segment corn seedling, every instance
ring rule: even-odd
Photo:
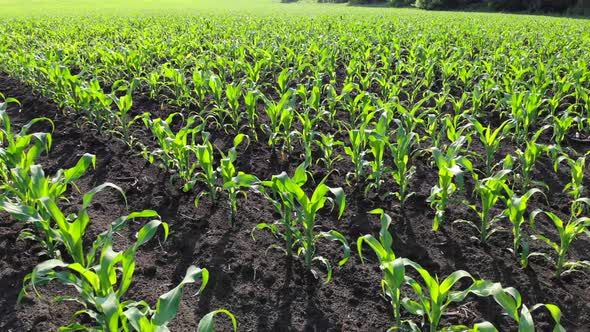
[[[132,95],[134,91],[141,81],[135,79],[127,86],[124,81],[118,81],[113,84],[113,88],[116,92],[125,91],[125,95],[118,98],[114,92],[111,96],[117,107],[117,110],[113,114],[117,123],[116,126],[115,134],[121,134],[123,142],[129,146],[132,146],[134,142],[131,133],[131,127],[137,118],[131,119],[128,114],[133,104]]]
[[[289,68],[284,68],[279,74],[277,78],[277,87],[278,85],[277,93],[281,94],[282,95],[286,93],[289,89],[290,87],[291,81],[294,75],[294,73],[293,69]]]
[[[170,127],[175,118],[182,115],[178,113],[171,113],[165,120],[158,118],[153,119],[149,113],[144,113],[142,119],[145,125],[151,132],[158,144],[159,148],[151,151],[144,147],[143,152],[144,158],[153,163],[156,158],[160,159],[162,165],[166,170],[175,172],[174,177],[180,178],[183,183],[183,188],[186,192],[191,189],[194,180],[197,164],[194,162],[196,154],[194,148],[197,133],[202,129],[198,126],[194,126],[196,119],[193,117],[188,117],[186,124],[175,133]]]
[[[0,199],[0,210],[6,210],[13,218],[33,225],[32,229],[26,228],[20,233],[20,238],[33,240],[42,244],[50,257],[61,257],[56,247],[58,243],[63,243],[69,255],[77,262],[84,263],[80,248],[88,221],[87,208],[95,194],[107,188],[112,188],[122,193],[119,187],[109,182],[94,188],[84,195],[82,208],[78,215],[71,220],[63,216],[57,206],[67,188],[83,175],[89,166],[94,164],[94,155],[86,155],[73,167],[66,170],[61,170],[53,177],[46,177],[40,165],[33,165],[29,174],[22,172],[13,172],[15,183],[20,185],[10,189],[15,195],[10,199]]]
[[[367,133],[364,126],[359,129],[352,129],[348,131],[349,140],[349,144],[344,146],[344,151],[351,159],[354,166],[354,172],[351,174],[347,174],[347,180],[351,177],[356,181],[360,180],[364,177],[365,173],[365,169],[368,165],[368,161],[365,160],[364,157],[366,153]]]
[[[167,91],[171,93],[173,98],[169,101],[180,106],[187,105],[190,98],[190,89],[187,82],[184,72],[182,70],[171,67],[171,63],[165,63],[161,69],[161,75],[165,80],[163,87],[167,89]]]
[[[456,271],[440,282],[437,276],[432,277],[429,272],[416,263],[409,261],[407,265],[417,271],[424,282],[422,284],[410,277],[405,277],[405,282],[412,288],[418,300],[414,300],[408,297],[404,297],[401,302],[402,306],[411,314],[420,316],[427,319],[429,326],[429,331],[434,332],[439,331],[440,320],[450,304],[463,301],[468,294],[478,292],[483,281],[477,281],[467,272],[462,270]],[[463,279],[470,281],[471,285],[464,290],[460,291],[451,290],[453,287]]]
[[[552,330],[554,332],[565,332],[565,330],[561,324],[561,310],[555,304],[537,304],[529,309],[527,306],[522,303],[522,299],[520,293],[513,287],[503,288],[498,284],[494,284],[487,291],[502,308],[508,316],[518,323],[518,332],[531,332],[536,331],[532,315],[533,312],[543,308],[547,309],[556,324]],[[494,329],[490,330],[479,330],[482,331],[498,331]]]
[[[560,164],[565,160],[570,167],[571,177],[570,182],[567,183],[563,191],[568,193],[573,199],[571,210],[572,210],[572,217],[577,217],[581,215],[583,211],[583,195],[585,195],[584,177],[584,173],[586,166],[586,156],[579,157],[575,160],[565,155],[557,158],[554,164],[554,169],[556,172]]]
[[[23,126],[19,132],[14,132],[12,126],[10,118],[6,110],[7,104],[12,100],[8,99],[6,102],[0,103],[0,173],[4,183],[10,182],[10,173],[12,169],[17,169],[28,171],[32,165],[34,165],[43,152],[48,152],[52,144],[52,135],[48,133],[37,132],[28,134],[30,129],[34,124],[46,121],[54,128],[53,122],[47,118],[35,118]]]
[[[319,148],[322,153],[322,157],[316,162],[322,162],[326,168],[326,170],[329,174],[334,168],[334,163],[342,160],[342,156],[338,155],[334,156],[334,148],[337,146],[342,146],[343,142],[335,139],[333,135],[329,134],[319,133],[320,139],[315,141]]]
[[[237,157],[237,147],[245,140],[249,142],[249,137],[243,134],[238,134],[234,139],[234,145],[228,150],[227,154],[220,150],[222,158],[219,167],[215,170],[214,165],[215,162],[213,146],[209,139],[209,133],[203,131],[203,143],[196,146],[196,155],[200,171],[196,173],[195,181],[203,183],[206,187],[208,191],[203,191],[198,194],[195,200],[195,205],[198,206],[202,197],[209,196],[213,204],[217,204],[217,200],[218,192],[224,191],[224,187],[228,191],[231,210],[231,220],[233,221],[237,207],[237,195],[242,191],[238,190],[241,186],[248,187],[257,180],[249,176],[236,174],[236,170],[233,163]],[[218,184],[219,179],[223,180],[223,184]]]
[[[258,113],[256,107],[261,93],[257,90],[247,90],[243,97],[246,110],[246,115],[249,128],[253,135],[255,139],[257,139],[256,128],[256,122],[258,118]]]
[[[240,100],[242,96],[242,84],[227,84],[225,94],[226,95],[228,108],[223,108],[219,110],[225,114],[225,119],[229,118],[230,123],[225,123],[228,121],[223,121],[225,124],[225,126],[229,126],[235,130],[239,130],[241,121],[244,115],[240,111]]]
[[[571,127],[575,124],[575,117],[567,111],[565,111],[559,116],[554,116],[556,115],[551,116],[553,123],[553,136],[552,138],[556,145],[561,145],[564,140],[566,136],[569,132]]]
[[[268,144],[271,148],[273,152],[275,152],[276,146],[281,137],[281,133],[286,133],[288,139],[290,138],[291,128],[289,125],[286,129],[285,126],[286,122],[291,123],[293,118],[292,97],[292,93],[290,89],[284,94],[282,95],[280,101],[277,103],[267,100],[266,103],[265,112],[269,119],[269,124],[263,124],[262,129],[268,136]],[[287,149],[291,148],[288,144]]]
[[[472,132],[467,130],[473,125],[469,122],[465,123],[465,115],[467,112],[455,115],[454,116],[448,115],[444,117],[444,121],[442,122],[442,126],[446,132],[447,139],[452,143],[458,140],[464,138],[470,146],[471,142],[471,138]]]
[[[547,152],[547,146],[537,143],[538,138],[544,130],[549,126],[545,126],[535,133],[535,134],[530,140],[525,142],[525,148],[524,152],[518,148],[516,151],[516,157],[519,162],[520,170],[519,178],[522,192],[524,192],[534,185],[546,187],[545,183],[538,181],[533,181],[532,176],[537,159],[541,156],[543,152]]]
[[[311,165],[312,161],[312,146],[315,138],[319,133],[314,130],[317,121],[321,118],[317,117],[316,118],[310,117],[310,112],[304,112],[302,113],[296,113],[302,127],[302,129],[295,133],[299,136],[304,155],[304,160],[307,165]]]
[[[480,141],[484,147],[485,151],[485,163],[486,167],[485,172],[486,176],[492,176],[492,172],[494,165],[494,158],[499,149],[501,142],[505,138],[507,130],[509,130],[512,126],[510,121],[505,121],[497,129],[493,129],[489,126],[485,127],[476,119],[470,116],[469,121],[471,122]]]
[[[510,170],[502,170],[491,177],[480,180],[477,180],[474,190],[476,194],[480,199],[481,203],[480,207],[468,203],[468,206],[477,213],[479,220],[479,227],[475,222],[466,220],[459,220],[456,222],[463,222],[474,228],[479,234],[479,240],[486,243],[490,236],[500,229],[494,225],[500,220],[503,215],[492,215],[492,210],[503,197],[508,174],[510,173]]]
[[[273,175],[271,179],[260,183],[263,187],[257,188],[272,204],[275,210],[280,216],[280,221],[273,223],[260,223],[254,229],[269,229],[274,235],[279,236],[285,241],[285,251],[288,256],[292,255],[295,243],[295,233],[299,232],[297,228],[297,221],[294,217],[295,202],[296,202],[295,192],[288,189],[291,185],[300,186],[304,185],[307,179],[305,174],[306,168],[303,163],[296,170],[292,178],[284,172],[278,175]],[[265,188],[270,188],[270,195]],[[282,233],[279,227],[280,225],[283,228]],[[254,238],[254,231],[251,236]]]
[[[381,282],[383,292],[391,301],[395,323],[398,327],[402,325],[401,314],[401,297],[402,287],[405,281],[405,268],[406,264],[405,259],[397,258],[393,250],[393,239],[389,231],[391,223],[391,217],[384,213],[381,209],[371,210],[370,214],[379,214],[381,227],[378,240],[371,235],[365,235],[357,239],[357,250],[362,263],[364,264],[364,260],[362,252],[363,243],[369,245],[379,259],[379,265],[383,275]]]
[[[511,110],[510,115],[514,123],[514,127],[515,137],[519,143],[523,143],[527,141],[528,135],[530,130],[536,122],[540,112],[540,107],[544,102],[541,95],[537,93],[527,92],[522,91],[512,93],[507,99]]]
[[[529,199],[536,193],[544,194],[540,189],[534,188],[530,189],[521,196],[519,196],[507,186],[504,186],[506,194],[505,202],[507,207],[504,213],[508,218],[512,226],[513,240],[513,246],[510,250],[519,261],[522,268],[526,268],[528,266],[529,256],[537,254],[533,253],[529,253],[529,248],[528,241],[523,237],[522,228],[526,221],[525,216]]]
[[[563,273],[570,272],[579,267],[583,267],[590,268],[590,262],[586,261],[566,261],[569,249],[576,238],[582,234],[590,235],[588,228],[590,225],[590,218],[585,217],[575,218],[565,221],[555,214],[548,211],[536,210],[531,213],[530,220],[531,227],[535,232],[533,239],[540,240],[546,244],[555,251],[557,255],[557,260],[547,254],[541,254],[550,262],[554,265],[556,278],[560,278]],[[550,219],[557,230],[559,235],[559,243],[552,240],[548,237],[538,232],[535,223],[535,218],[541,213],[545,214]]]
[[[45,196],[39,199],[40,204],[34,207],[19,205],[15,205],[8,202],[0,202],[0,208],[4,209],[17,219],[31,223],[35,226],[35,230],[25,229],[20,233],[20,238],[38,241],[47,247],[49,256],[59,258],[63,255],[55,249],[58,243],[63,244],[69,257],[76,263],[86,266],[86,257],[84,257],[83,245],[83,241],[89,221],[88,208],[96,194],[107,188],[111,188],[120,192],[125,199],[121,188],[111,183],[105,183],[84,194],[82,206],[79,212],[74,215],[65,216],[61,211],[53,197],[49,197]],[[44,233],[44,238],[38,233]],[[34,209],[39,207],[39,211]]]
[[[389,145],[389,132],[391,119],[388,112],[384,111],[379,118],[375,128],[369,132],[368,139],[369,151],[373,158],[368,162],[371,169],[371,173],[368,178],[369,184],[365,190],[365,194],[371,189],[375,189],[378,193],[383,182],[383,176],[388,170],[384,163],[384,157],[386,149]]]
[[[248,188],[260,181],[253,175],[247,174],[237,171],[234,162],[237,157],[237,148],[244,139],[249,140],[248,136],[239,133],[234,139],[234,143],[233,147],[229,149],[227,153],[219,151],[222,157],[220,160],[220,164],[217,170],[223,183],[223,190],[227,192],[230,211],[230,222],[234,223],[237,212],[237,199],[239,194],[242,194],[247,200],[247,193],[241,189],[244,188]]]
[[[518,323],[518,332],[533,332],[537,330],[533,320],[532,313],[542,308],[547,309],[556,324],[552,330],[554,332],[566,332],[561,323],[561,310],[555,304],[537,304],[530,308],[523,304],[520,293],[514,287],[503,288],[500,283],[494,283],[486,281],[479,281],[472,289],[472,293],[480,297],[493,297],[495,301],[503,309],[504,313]],[[442,331],[491,332],[498,332],[495,326],[489,322],[486,321],[475,324],[473,328],[469,328],[465,326],[454,326]]]
[[[198,181],[204,184],[208,191],[203,191],[198,194],[195,200],[195,206],[198,206],[201,198],[208,195],[212,202],[216,205],[217,199],[217,193],[219,189],[217,185],[218,175],[214,167],[214,152],[212,143],[209,140],[209,132],[203,132],[203,143],[196,146],[195,148],[199,171],[196,173],[194,181]]]
[[[339,266],[345,264],[349,257],[350,250],[346,239],[342,234],[334,230],[323,232],[316,232],[316,220],[317,212],[322,209],[327,201],[334,203],[339,206],[339,219],[342,215],[346,206],[344,193],[341,188],[331,188],[325,185],[326,177],[316,186],[311,197],[306,194],[302,187],[307,183],[306,169],[307,165],[304,163],[298,167],[293,179],[284,174],[277,176],[273,182],[261,181],[262,185],[273,190],[285,190],[285,193],[279,192],[273,195],[279,198],[272,201],[275,205],[286,204],[286,207],[276,206],[275,208],[286,213],[293,213],[284,224],[289,233],[284,235],[288,247],[291,240],[293,241],[292,245],[298,245],[297,254],[303,254],[306,268],[318,277],[319,271],[312,266],[315,261],[326,266],[327,272],[326,284],[330,281],[332,276],[332,268],[329,260],[324,257],[316,255],[316,242],[322,238],[341,242],[344,249],[344,258],[337,262]],[[278,234],[275,224],[260,223],[255,229],[270,229],[273,233]],[[334,199],[327,196],[330,192],[334,195]],[[289,246],[286,251],[289,252]],[[292,222],[290,218],[294,218]]]
[[[473,168],[471,163],[466,157],[458,155],[461,148],[465,141],[465,138],[459,138],[449,146],[445,154],[436,147],[431,148],[433,157],[438,169],[438,177],[439,183],[432,188],[430,196],[428,200],[435,209],[435,216],[433,222],[433,230],[437,231],[444,218],[445,211],[451,200],[451,196],[455,193],[457,189],[463,190],[464,177],[464,168],[473,173]]]
[[[396,169],[391,171],[394,181],[399,185],[399,191],[395,193],[402,207],[403,207],[406,201],[413,193],[408,193],[409,183],[415,172],[415,166],[412,165],[410,160],[414,151],[414,146],[419,139],[417,134],[413,132],[409,132],[402,126],[401,121],[396,119],[394,120],[398,125],[395,142],[394,142],[389,145],[393,158],[393,162]]]

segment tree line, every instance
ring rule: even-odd
[[[348,2],[352,4],[388,4],[397,7],[407,7],[414,6],[418,8],[435,10],[458,9],[485,9],[497,11],[530,12],[561,13],[584,15],[590,15],[590,0],[319,0],[319,2]]]

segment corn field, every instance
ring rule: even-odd
[[[389,331],[590,331],[590,204],[588,156],[590,152],[590,22],[575,19],[497,14],[403,11],[369,12],[337,5],[337,12],[319,15],[259,15],[239,14],[36,17],[0,19],[0,289],[0,331]]]

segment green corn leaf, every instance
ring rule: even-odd
[[[220,314],[224,314],[228,316],[231,320],[234,331],[237,331],[237,321],[235,317],[232,313],[227,310],[223,309],[219,309],[209,313],[200,320],[197,328],[197,332],[215,332],[214,317]]]
[[[154,323],[158,326],[164,326],[176,315],[182,294],[182,290],[186,284],[194,283],[201,279],[202,282],[199,293],[206,287],[209,277],[208,269],[201,269],[191,265],[187,270],[185,277],[178,285],[167,293],[159,297],[156,307],[155,314],[153,318]]]

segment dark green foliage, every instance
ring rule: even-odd
[[[387,2],[386,0],[349,0],[348,2],[351,4],[355,5],[358,4],[383,4]],[[342,1],[336,0],[336,2],[344,2]]]
[[[470,5],[477,5],[486,6],[492,10],[503,11],[519,11],[542,12],[555,12],[562,13],[567,11],[580,14],[584,14],[584,9],[589,8],[585,10],[586,14],[590,8],[590,1],[586,0],[415,0],[415,6],[424,9],[461,9]],[[412,1],[394,0],[391,3],[406,2]]]
[[[390,5],[394,7],[403,7],[410,6],[414,4],[414,0],[390,0]]]
[[[564,12],[584,2],[586,0],[486,0],[486,4],[491,8],[495,10],[510,11],[520,11],[543,12]]]
[[[446,0],[417,0],[415,4],[416,7],[424,9],[432,9],[441,8],[445,6],[446,4]]]
[[[578,1],[576,0],[486,0],[489,7],[496,10],[519,11],[525,10],[532,11],[543,11],[562,12],[571,7],[575,6]]]
[[[482,0],[416,0],[415,5],[416,7],[426,9],[451,9],[458,8],[480,2],[481,4]]]

